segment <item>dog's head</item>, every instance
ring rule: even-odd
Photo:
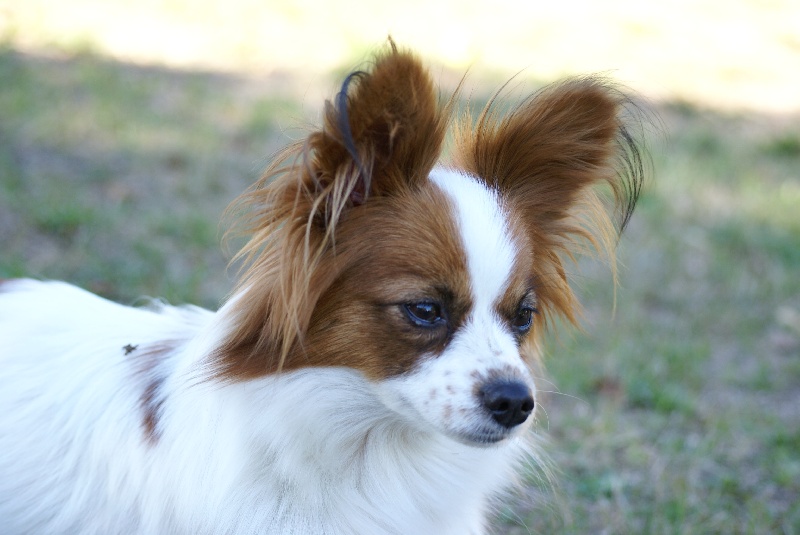
[[[242,254],[249,264],[231,308],[230,332],[213,356],[216,374],[228,380],[244,380],[307,367],[347,367],[358,371],[377,386],[387,404],[406,416],[458,440],[474,445],[496,443],[522,430],[534,409],[535,391],[530,366],[537,362],[537,345],[548,319],[558,314],[574,321],[577,307],[563,262],[588,246],[609,251],[634,206],[642,179],[639,153],[624,124],[625,97],[598,79],[582,78],[545,88],[502,116],[491,102],[476,119],[467,115],[453,122],[455,98],[441,103],[428,74],[416,57],[392,45],[377,58],[369,71],[350,74],[336,98],[326,103],[323,127],[283,153],[243,201],[250,209],[249,230],[254,234]],[[595,187],[604,184],[613,197],[621,217],[616,230]],[[441,163],[447,128],[456,121],[451,156]]]

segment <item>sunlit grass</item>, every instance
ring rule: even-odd
[[[682,98],[715,106],[781,111],[800,110],[800,34],[797,30],[800,4],[789,0],[770,0],[641,2],[634,0],[572,0],[567,2],[463,1],[360,2],[353,0],[300,0],[273,2],[254,0],[73,0],[65,3],[48,0],[8,0],[0,13],[0,35],[18,47],[37,50],[58,48],[72,52],[90,50],[122,60],[187,68],[210,68],[227,71],[317,73],[360,62],[389,35],[460,74],[465,68],[502,80],[523,69],[522,76],[540,80],[576,73],[605,72],[647,95],[673,99]]]

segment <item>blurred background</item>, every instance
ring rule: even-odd
[[[620,248],[620,283],[615,296],[608,268],[587,260],[574,267],[574,279],[586,307],[581,332],[564,326],[547,344],[548,380],[539,429],[556,472],[553,484],[543,482],[538,468],[527,469],[517,496],[498,507],[496,533],[800,533],[800,3],[792,0],[560,1],[412,1],[406,2],[206,0],[0,0],[0,278],[19,276],[64,279],[128,304],[144,294],[216,308],[231,287],[236,272],[225,268],[231,253],[220,247],[223,208],[257,178],[273,152],[317,123],[321,103],[336,91],[343,75],[366,61],[388,36],[423,55],[446,95],[468,70],[464,95],[477,106],[515,74],[507,98],[521,98],[546,83],[574,74],[603,73],[627,87],[655,119],[644,131],[654,171]]]

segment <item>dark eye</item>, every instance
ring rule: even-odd
[[[441,308],[439,304],[432,302],[422,302],[418,303],[410,303],[403,305],[405,311],[410,320],[419,327],[434,327],[440,324],[444,321]]]
[[[530,329],[532,325],[533,315],[537,312],[536,309],[528,306],[522,306],[519,310],[511,322],[512,327],[520,333],[523,334],[527,333]]]

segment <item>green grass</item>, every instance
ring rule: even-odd
[[[686,102],[657,104],[666,135],[650,139],[657,177],[649,185],[619,250],[621,268],[616,310],[608,270],[589,261],[573,268],[585,308],[584,333],[563,327],[547,344],[548,374],[558,392],[544,395],[541,431],[557,472],[553,491],[530,477],[530,488],[503,510],[496,524],[497,533],[743,533],[800,533],[800,175],[799,118],[713,112]],[[0,55],[0,277],[28,276],[64,279],[126,303],[145,295],[215,307],[233,284],[219,242],[218,222],[225,206],[255,180],[272,152],[302,132],[285,129],[312,121],[305,92],[278,80],[119,64],[88,53],[47,57],[28,55],[5,48]]]
[[[754,116],[732,116],[691,108],[684,103],[680,109],[661,107],[668,139],[653,146],[657,174],[621,247],[622,273],[615,315],[612,319],[609,283],[596,266],[583,265],[582,292],[587,303],[587,334],[564,337],[549,345],[549,370],[560,391],[576,398],[554,395],[546,403],[556,463],[563,472],[561,491],[567,511],[560,516],[531,511],[528,525],[534,533],[800,533],[800,448],[795,446],[800,396],[800,325],[795,318],[800,302],[800,223],[796,194],[800,181],[800,156],[782,147],[778,152],[774,140],[794,139],[798,129],[789,122]]]
[[[255,180],[267,157],[287,139],[276,127],[282,122],[290,124],[301,111],[300,103],[278,92],[253,92],[254,81],[208,73],[180,73],[162,69],[116,64],[88,54],[57,58],[33,57],[7,50],[0,53],[0,75],[6,83],[0,85],[0,214],[0,274],[68,279],[108,296],[128,302],[142,294],[163,296],[175,302],[194,301],[215,307],[230,286],[220,248],[218,223],[226,204]]]

